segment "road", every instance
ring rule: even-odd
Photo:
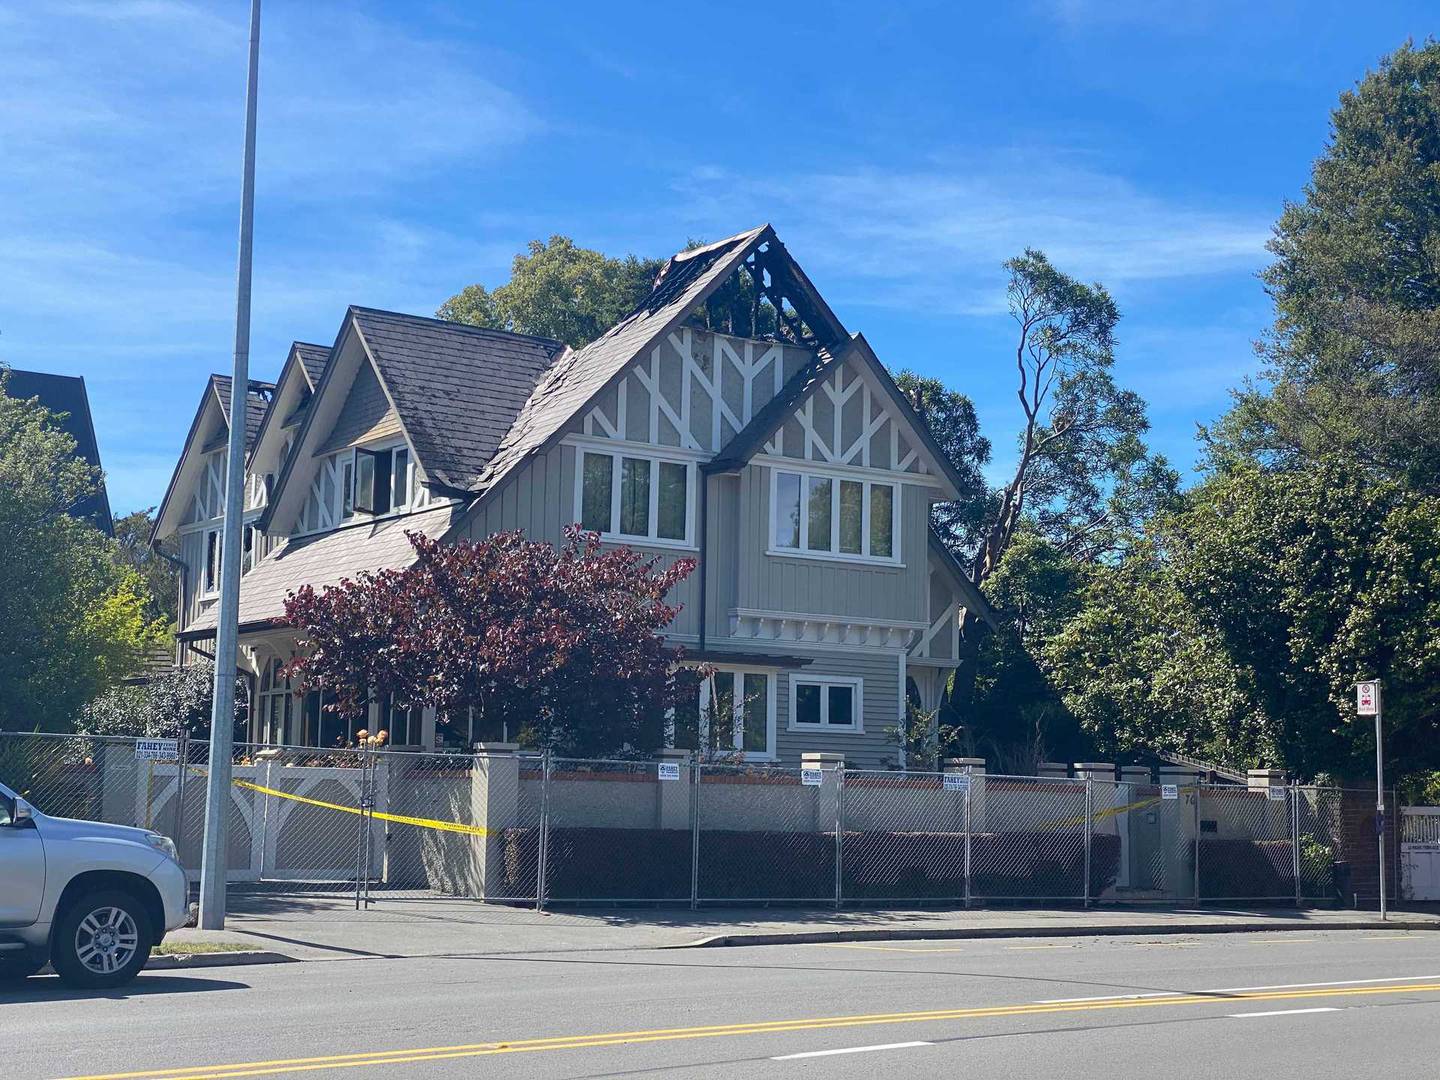
[[[375,1078],[675,1076],[870,1077],[878,1070],[905,1076],[1048,1077],[1287,1077],[1432,1076],[1440,1050],[1440,932],[1348,932],[1160,937],[951,941],[330,961],[147,974],[124,992],[91,997],[66,991],[52,979],[32,979],[19,991],[0,993],[0,1074],[10,1080],[48,1080],[72,1076],[189,1078],[265,1076]]]

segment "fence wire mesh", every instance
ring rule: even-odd
[[[760,763],[559,759],[543,755],[422,753],[241,745],[233,758],[227,853],[229,878],[236,888],[350,898],[360,905],[394,898],[455,897],[524,905],[583,903],[876,905],[927,902],[1366,901],[1378,895],[1375,791],[1309,787],[1260,788],[974,774],[785,768]],[[176,838],[183,867],[198,879],[208,764],[204,742],[181,743],[173,757],[143,758],[134,739],[0,733],[0,780],[49,814],[153,829]],[[1386,870],[1394,882],[1400,847],[1392,809]]]

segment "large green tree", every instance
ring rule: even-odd
[[[492,289],[474,283],[446,301],[437,312],[439,318],[556,339],[576,348],[589,343],[635,308],[648,294],[664,260],[636,257],[613,258],[579,246],[569,237],[554,235],[547,241],[531,241],[526,253],[515,255],[509,282]]]
[[[144,583],[147,596],[146,612],[149,617],[162,619],[171,625],[175,625],[178,596],[178,575],[175,567],[156,553],[150,545],[150,539],[155,523],[154,506],[134,511],[114,520],[114,530],[117,552],[122,561],[136,572]]]
[[[1218,457],[1236,454],[1288,465],[1339,452],[1379,475],[1393,477],[1421,490],[1440,493],[1440,265],[1440,44],[1429,40],[1423,46],[1404,45],[1342,97],[1332,117],[1330,138],[1299,201],[1285,206],[1269,246],[1276,259],[1262,276],[1275,304],[1275,325],[1261,346],[1268,363],[1264,381],[1243,391],[1237,409],[1211,434]]]
[[[165,642],[165,623],[147,614],[148,591],[139,575],[119,559],[114,543],[88,523],[70,515],[98,487],[99,474],[76,455],[76,445],[39,401],[14,399],[4,392],[5,371],[0,368],[0,559],[5,585],[0,588],[0,729],[69,730],[86,702],[135,668],[141,657]]]

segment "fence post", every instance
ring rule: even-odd
[[[966,909],[970,909],[972,902],[972,804],[973,775],[964,790],[964,850],[963,863],[964,885],[964,905]]]
[[[368,834],[365,809],[367,800],[366,765],[365,750],[359,750],[360,772],[358,787],[357,825],[355,859],[355,895],[354,902],[355,910],[360,911],[362,904],[362,884],[368,871],[368,854],[366,841]]]
[[[1093,831],[1093,777],[1087,773],[1085,780],[1085,812],[1083,833],[1084,853],[1084,882],[1083,889],[1084,905],[1087,909],[1091,903],[1091,870]]]
[[[547,746],[542,755],[542,778],[540,834],[538,848],[536,911],[544,911],[548,883],[547,878],[549,817],[549,804],[552,768],[551,750]]]
[[[834,770],[837,785],[836,798],[835,829],[835,905],[837,910],[841,908],[843,899],[843,851],[845,767],[842,761]]]
[[[1297,908],[1302,905],[1301,859],[1299,846],[1300,834],[1300,819],[1299,806],[1300,790],[1298,786],[1292,783],[1290,787],[1291,813],[1291,832],[1295,901]]]
[[[188,728],[182,726],[179,734],[177,780],[175,799],[174,826],[173,838],[178,850],[183,844],[183,814],[185,790],[185,778],[188,771],[188,745],[189,737]]]
[[[698,893],[700,842],[700,805],[701,763],[697,760],[692,764],[691,773],[692,791],[691,795],[692,857],[690,891],[690,906],[692,910],[698,909]]]
[[[1192,821],[1193,827],[1193,888],[1196,906],[1202,902],[1201,891],[1201,803],[1203,788],[1197,779],[1193,786],[1194,812]]]

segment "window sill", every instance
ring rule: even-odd
[[[794,722],[790,722],[787,727],[787,731],[791,733],[826,733],[856,735],[864,734],[864,729],[862,725],[854,725],[846,726],[819,724],[798,724]]]
[[[905,568],[904,563],[896,559],[888,559],[801,549],[779,549],[770,547],[764,552],[768,556],[789,559],[811,560],[830,563],[838,563],[865,568],[887,570],[901,570]]]
[[[627,536],[616,534],[598,533],[601,542],[608,545],[683,551],[690,552],[698,552],[698,547],[686,541]]]

